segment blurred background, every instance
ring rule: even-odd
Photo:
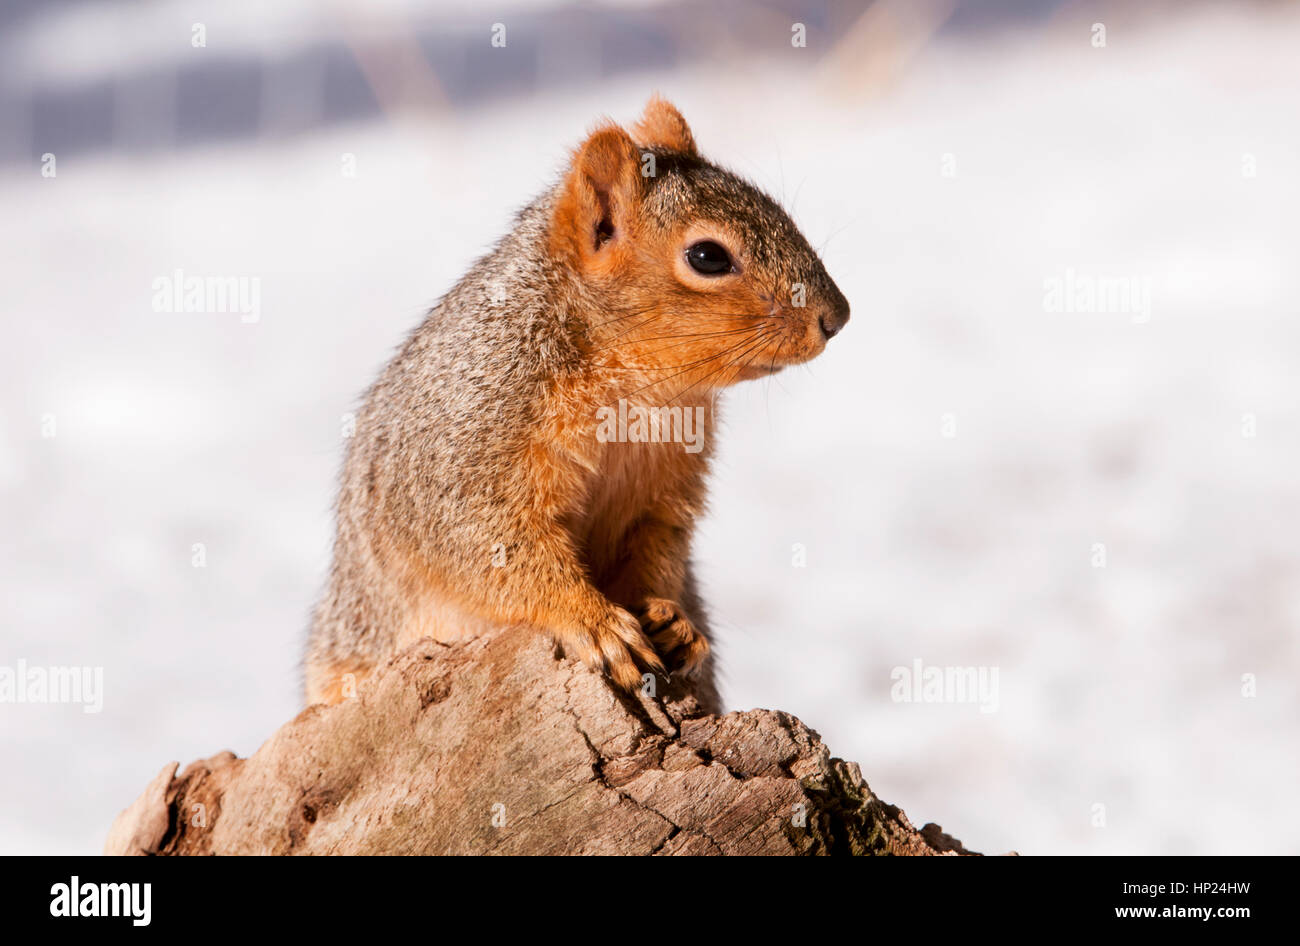
[[[814,364],[732,390],[709,516],[695,550],[717,626],[727,705],[795,712],[917,824],[935,820],[973,849],[993,853],[1297,853],[1300,770],[1300,324],[1298,320],[1300,9],[1285,3],[878,2],[582,2],[418,3],[408,0],[6,1],[0,17],[0,665],[103,667],[103,712],[72,705],[0,703],[0,853],[98,852],[109,824],[167,761],[252,751],[299,709],[298,650],[330,556],[332,498],[349,411],[404,335],[551,179],[599,115],[632,121],[655,89],[677,102],[707,155],[750,178],[788,206],[853,305],[853,322]],[[258,312],[159,312],[154,286],[179,271],[258,286]],[[996,669],[996,702],[899,700],[897,668]],[[1134,289],[1088,301],[1088,286]]]

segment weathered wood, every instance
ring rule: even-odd
[[[710,717],[686,693],[673,688],[661,698],[627,698],[576,661],[564,659],[541,634],[512,631],[463,643],[417,642],[340,706],[311,706],[284,726],[247,760],[227,752],[193,763],[177,776],[171,762],[114,824],[104,850],[113,854],[969,854],[934,824],[916,831],[902,812],[873,796],[855,764],[832,758],[816,734],[787,713],[759,710]]]

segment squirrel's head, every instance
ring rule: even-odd
[[[768,196],[739,177],[702,159],[684,118],[671,104],[654,96],[631,132],[611,123],[599,127],[578,147],[554,200],[549,237],[553,256],[569,269],[580,285],[589,324],[586,330],[603,362],[659,379],[675,389],[708,389],[767,374],[817,356],[849,319],[849,304],[827,273],[818,256],[784,210]]]

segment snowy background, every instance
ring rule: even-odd
[[[271,4],[221,3],[13,5],[0,19],[0,311],[0,664],[103,666],[105,708],[0,704],[0,853],[97,852],[112,819],[164,765],[231,749],[244,756],[297,711],[299,646],[328,561],[332,493],[343,447],[342,418],[406,332],[545,184],[597,115],[632,120],[655,88],[681,106],[705,152],[783,198],[853,305],[853,321],[813,365],[734,390],[697,554],[719,635],[727,705],[791,710],[918,824],[934,819],[976,851],[1038,853],[1300,853],[1300,420],[1299,11],[1283,5],[1158,7],[1144,16],[1078,3],[919,4],[776,4],[681,32],[672,26],[688,6],[607,3],[575,12],[516,2],[480,22],[469,3],[428,10],[402,3]],[[154,312],[151,282],[174,271],[260,278],[262,317]],[[927,665],[997,667],[998,707],[893,702],[890,671],[919,659]],[[1151,314],[1047,312],[1043,286],[1066,272],[1150,280]],[[584,16],[604,29],[601,56],[582,58]],[[505,51],[488,46],[491,20],[511,28]],[[808,21],[808,48],[790,47],[791,22]],[[191,47],[191,22],[207,23],[207,48]],[[339,72],[340,48],[368,66]],[[39,173],[45,152],[57,155],[57,178]],[[1091,45],[1095,21],[1107,25],[1106,47]],[[206,546],[206,568],[192,567],[193,544]]]

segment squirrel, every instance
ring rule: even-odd
[[[625,691],[643,687],[643,673],[681,673],[706,711],[719,711],[708,627],[689,558],[695,522],[703,511],[721,388],[815,358],[850,318],[847,301],[786,211],[755,186],[701,157],[692,132],[676,107],[655,95],[630,130],[605,120],[579,145],[557,183],[518,213],[511,231],[432,308],[365,395],[342,471],[333,559],[325,591],[314,612],[303,666],[307,703],[336,703],[353,694],[364,677],[419,637],[450,641],[520,624],[549,633],[566,653],[605,673]]]

